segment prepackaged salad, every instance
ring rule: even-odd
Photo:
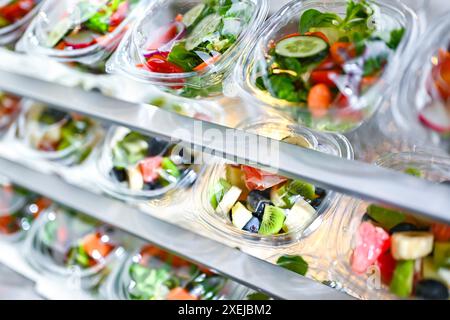
[[[15,119],[19,112],[20,108],[20,104],[21,98],[0,91],[0,134],[5,132],[10,126]]]
[[[59,277],[66,278],[71,284],[84,289],[92,288],[99,285],[111,271],[112,265],[122,253],[120,233],[92,218],[74,210],[56,205],[46,210],[33,228],[28,241],[28,252],[27,257],[31,265],[43,273],[51,277]]]
[[[104,145],[97,165],[101,178],[101,185],[106,192],[123,199],[148,200],[161,197],[176,190],[180,193],[182,188],[190,187],[196,179],[199,168],[194,163],[195,157],[185,148],[181,148],[176,144],[166,140],[141,134],[123,127],[112,127],[109,132]]]
[[[16,41],[22,34],[25,28],[33,17],[34,17],[38,10],[42,1],[40,0],[4,0],[0,2],[0,46],[9,45]]]
[[[43,6],[41,14],[35,19],[17,47],[18,50],[47,56],[62,62],[68,63],[90,71],[104,72],[104,63],[115,49],[130,24],[130,20],[136,13],[135,9],[145,5],[146,0],[50,0]]]
[[[349,204],[346,214],[341,223],[342,230],[338,235],[341,239],[338,243],[338,257],[337,261],[338,278],[347,289],[359,297],[368,299],[375,298],[391,298],[448,299],[450,284],[450,225],[418,217],[412,214],[393,208],[377,205],[355,200]],[[443,184],[449,184],[450,179],[449,170],[450,159],[435,157],[420,153],[391,154],[382,159],[379,164],[422,178],[428,179]],[[342,229],[343,225],[349,225],[346,229]]]
[[[150,300],[205,300],[242,299],[248,290],[244,287],[215,273],[208,269],[187,261],[170,253],[151,245],[145,245],[138,252],[128,258],[117,273],[113,279],[109,295],[113,299]]]
[[[267,0],[198,0],[194,1],[178,0],[165,1],[159,0],[151,3],[144,15],[140,18],[121,44],[117,52],[108,63],[108,71],[113,72],[117,71],[129,76],[134,79],[148,83],[157,85],[183,96],[192,98],[213,96],[222,93],[222,83],[224,79],[230,72],[242,50],[248,45],[252,35],[266,17],[267,11]]]
[[[401,88],[393,110],[398,123],[405,132],[417,143],[439,145],[450,153],[450,37],[448,33],[450,15],[446,14],[432,24],[421,41],[416,46],[415,54],[408,63],[409,67],[403,76]]]
[[[97,123],[87,117],[73,113],[69,113],[44,105],[30,101],[25,104],[25,109],[19,117],[17,125],[16,136],[31,156],[48,160],[60,162],[67,165],[73,165],[82,163],[90,154],[94,146],[98,139],[99,127]]]
[[[0,238],[12,239],[10,238],[18,239],[22,238],[23,234],[30,229],[31,225],[41,212],[51,205],[51,201],[28,190],[12,184],[5,179],[0,179]]]
[[[290,179],[279,175],[275,172],[264,171],[250,166],[224,162],[219,162],[208,168],[204,175],[205,181],[198,184],[199,206],[199,217],[208,227],[239,243],[246,242],[252,245],[273,246],[289,245],[313,231],[313,222],[319,221],[320,216],[326,212],[330,205],[336,198],[336,194],[330,190],[325,190],[301,179]],[[290,144],[323,152],[346,158],[352,158],[353,152],[348,142],[343,136],[330,134],[326,135],[300,128],[290,123],[282,124],[265,119],[260,122],[253,123],[243,128],[249,132],[279,140]]]
[[[293,1],[269,19],[261,31],[258,39],[242,58],[240,67],[236,69],[237,78],[245,97],[254,104],[273,107],[286,113],[304,125],[322,130],[345,132],[358,126],[374,112],[388,93],[397,74],[400,57],[415,35],[415,14],[397,1],[388,4],[383,1],[345,1],[325,2],[310,0],[301,2]]]

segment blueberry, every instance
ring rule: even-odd
[[[256,208],[252,214],[260,220],[261,220],[264,214],[265,207],[268,205],[274,205],[268,200],[262,200],[257,204]]]
[[[321,205],[323,198],[317,198],[313,200],[310,203],[310,204],[313,208],[317,210],[317,208]]]
[[[401,223],[397,225],[390,229],[390,234],[393,234],[399,232],[418,231],[419,229],[416,225],[409,223]]]
[[[266,201],[266,202],[270,201],[269,198],[267,198],[263,192],[255,190],[253,190],[248,194],[247,198],[247,202],[252,210],[254,212],[255,212],[257,208],[259,203],[262,201]]]
[[[321,198],[325,196],[326,194],[326,190],[319,187],[316,187],[315,190],[316,195],[320,197],[318,198]]]
[[[440,184],[447,185],[445,186],[450,186],[450,180],[448,180],[440,182]]]
[[[147,144],[148,142],[148,147],[147,156],[151,157],[160,155],[164,154],[167,149],[169,145],[169,143],[165,140],[153,137],[152,137],[148,139]]]
[[[111,175],[116,178],[119,182],[123,182],[127,180],[127,175],[125,169],[121,168],[119,168],[113,167],[111,171]]]
[[[447,286],[438,281],[431,279],[426,279],[419,281],[416,285],[415,293],[417,297],[424,299],[442,300],[446,300],[449,298],[449,294]]]
[[[252,217],[248,223],[244,226],[243,230],[248,231],[254,233],[258,233],[260,226],[260,222],[257,217]]]

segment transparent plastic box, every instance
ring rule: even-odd
[[[122,41],[117,51],[108,62],[107,71],[120,73],[142,82],[158,86],[175,94],[191,98],[202,97],[209,97],[221,94],[223,81],[230,73],[241,53],[250,42],[253,35],[266,17],[268,10],[267,0],[221,0],[217,1],[201,0],[172,0],[168,1],[159,0],[151,2],[145,13],[138,20]]]
[[[101,130],[100,125],[87,117],[54,109],[46,105],[29,100],[23,100],[21,113],[18,118],[16,124],[16,138],[20,143],[17,150],[32,159],[38,159],[47,161],[60,163],[64,165],[69,166],[80,164],[88,157],[98,141]]]
[[[47,199],[23,188],[21,188],[10,183],[6,178],[0,177],[0,240],[13,241],[17,241],[23,239],[24,235],[30,230],[32,224],[42,211],[46,209],[51,204],[50,200]]]
[[[370,118],[378,108],[396,89],[403,61],[411,54],[410,49],[418,34],[417,17],[413,11],[399,1],[376,1],[356,2],[340,0],[336,1],[308,1],[292,1],[268,19],[253,40],[251,45],[242,56],[235,70],[235,81],[238,87],[238,93],[250,104],[284,113],[302,125],[325,131],[345,132],[353,130]],[[366,3],[365,9],[356,10],[361,3]],[[350,12],[349,17],[345,18],[346,10]],[[404,28],[403,37],[400,30]],[[366,33],[372,34],[366,37]]]
[[[396,120],[403,132],[415,143],[439,146],[450,154],[450,36],[448,32],[450,25],[450,14],[447,13],[435,21],[429,28],[416,46],[414,55],[408,63],[408,67],[401,80],[401,86],[393,105],[393,112]]]
[[[99,175],[99,186],[107,193],[122,200],[141,201],[147,201],[169,199],[176,194],[178,199],[183,193],[183,189],[189,188],[196,180],[202,169],[201,165],[194,164],[195,155],[186,148],[182,147],[173,142],[141,134],[124,127],[112,127],[109,131],[97,160],[97,168]]]
[[[330,277],[343,286],[344,290],[361,299],[396,299],[400,298],[389,290],[394,278],[390,264],[394,258],[388,256],[393,256],[393,241],[392,234],[405,234],[409,229],[402,230],[398,228],[411,228],[411,224],[415,226],[412,231],[430,232],[434,233],[434,251],[436,252],[436,244],[441,242],[449,244],[450,238],[450,226],[432,221],[405,213],[405,220],[399,223],[386,221],[382,222],[373,219],[375,212],[371,216],[367,214],[370,203],[361,200],[353,199],[344,209],[344,213],[332,222],[338,231],[329,234],[333,234],[328,240],[336,255],[331,262]],[[377,165],[400,171],[408,170],[413,171],[419,170],[425,179],[439,183],[450,180],[450,158],[435,156],[422,152],[389,154],[377,160]],[[353,255],[357,246],[357,235],[363,223],[377,227],[377,231],[384,235],[388,234],[389,238],[387,242],[390,250],[383,252],[364,272],[355,272],[353,268],[360,268],[356,264],[352,267],[354,259]],[[431,267],[430,260],[434,260],[431,253],[424,258],[417,258],[414,263],[414,286],[417,291],[417,281],[421,279],[430,279],[443,281],[448,278],[449,269],[438,271]],[[397,267],[402,260],[395,259],[394,265]],[[371,249],[374,258],[378,249]],[[392,223],[392,228],[386,229],[387,223]],[[420,248],[420,244],[416,243],[413,248]],[[394,227],[400,230],[394,232]],[[414,292],[408,298],[414,297]],[[366,246],[371,248],[371,243]]]
[[[194,264],[163,250],[151,245],[146,245],[127,257],[120,266],[108,280],[106,294],[108,299],[123,300],[242,300],[249,291],[249,289],[210,270]]]
[[[8,0],[0,1],[0,46],[10,46],[21,37],[27,26],[34,17],[35,17],[44,1],[40,0],[22,0],[16,1]]]
[[[20,104],[21,98],[16,96],[5,93],[0,90],[0,138],[4,134],[15,120],[20,110]]]
[[[321,217],[326,214],[333,205],[339,199],[339,195],[332,191],[315,188],[313,197],[320,202],[316,202],[306,198],[306,194],[293,192],[291,201],[295,204],[308,202],[302,207],[313,208],[314,212],[308,211],[308,218],[303,219],[301,224],[292,223],[294,227],[283,230],[276,234],[260,234],[259,230],[251,232],[238,227],[232,223],[231,210],[227,214],[221,215],[215,210],[220,207],[220,203],[225,197],[225,192],[222,199],[217,199],[217,208],[213,207],[212,198],[216,193],[216,189],[225,179],[231,188],[236,186],[242,190],[250,189],[247,184],[254,178],[250,178],[256,169],[247,166],[245,174],[243,168],[219,159],[216,164],[210,165],[206,170],[201,181],[196,186],[195,195],[198,214],[201,223],[213,232],[218,234],[239,245],[245,244],[250,246],[273,247],[280,247],[292,245],[302,238],[307,236],[320,225]],[[353,159],[353,149],[346,138],[338,134],[325,134],[300,127],[287,120],[283,122],[278,119],[268,119],[264,118],[249,124],[241,126],[245,131],[272,138],[340,157]],[[292,183],[292,179],[285,178],[262,171],[259,171],[272,186],[261,191],[256,187],[252,192],[260,194],[265,198],[257,202],[265,202],[272,206],[285,208],[276,204],[280,201],[272,193],[276,193]],[[250,203],[250,198],[247,194],[244,199],[240,196],[247,193],[243,190],[236,203],[241,203],[252,215],[252,219],[256,217],[254,209]],[[244,175],[248,178],[245,183],[243,180]],[[270,191],[270,195],[263,195]],[[263,220],[260,216],[257,220]],[[237,174],[240,178],[236,178]]]
[[[103,73],[105,61],[113,52],[129,27],[132,21],[147,4],[148,0],[122,0],[118,1],[106,0],[50,0],[45,2],[39,15],[32,22],[24,35],[17,45],[16,50],[25,52],[35,55],[45,56],[61,62],[72,64],[88,71]]]
[[[92,218],[74,210],[58,205],[54,205],[44,212],[33,226],[27,238],[26,249],[26,258],[32,267],[47,277],[65,281],[68,287],[75,290],[84,289],[92,289],[98,287],[110,273],[114,265],[125,252],[121,244],[123,234],[119,231],[114,229]]]

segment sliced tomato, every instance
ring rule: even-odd
[[[329,43],[329,41],[325,34],[321,32],[307,32],[303,35],[312,36],[318,37],[322,39],[326,42]]]
[[[334,81],[334,77],[340,74],[339,70],[334,69],[336,70],[316,70],[312,71],[310,78],[313,84],[317,84],[321,83],[326,85],[330,87],[335,87],[336,85]]]
[[[250,190],[258,190],[262,191],[286,181],[287,181],[287,178],[282,177],[278,175],[270,173],[249,166],[241,165],[242,172],[243,170],[246,187]]]
[[[167,60],[157,56],[153,56],[147,60],[146,65],[146,66],[150,71],[160,73],[183,73],[184,71],[182,68],[177,65],[167,61]]]
[[[344,42],[336,42],[330,47],[330,51],[331,57],[336,64],[341,65],[345,63],[347,61],[353,59],[356,55],[356,50],[353,44],[352,43]]]
[[[146,158],[139,163],[139,167],[143,177],[144,182],[149,183],[151,183],[158,179],[159,175],[158,170],[161,166],[161,164],[163,159],[161,156]]]
[[[110,22],[110,26],[117,26],[126,18],[128,14],[129,6],[128,1],[125,1],[120,4],[115,12],[111,15]]]
[[[172,23],[168,26],[165,26],[158,29],[153,35],[154,41],[148,45],[147,49],[150,51],[159,49],[162,46],[168,43],[177,36],[178,32],[178,27],[176,23]]]
[[[21,0],[17,1],[7,5],[0,8],[0,16],[11,22],[14,22],[19,20],[32,10],[35,5],[35,1],[33,0]]]
[[[328,70],[333,69],[337,70],[338,68],[334,61],[333,60],[329,54],[319,65],[316,69],[317,70]]]
[[[189,293],[186,289],[181,287],[177,287],[169,291],[168,295],[166,297],[167,300],[198,300],[198,297]]]
[[[345,94],[341,93],[339,93],[334,101],[333,105],[341,109],[343,109],[349,107],[350,105],[348,98]]]
[[[98,232],[85,236],[81,241],[82,246],[85,251],[92,259],[97,259],[99,254],[101,258],[106,257],[114,248],[115,246],[102,240],[102,234]]]

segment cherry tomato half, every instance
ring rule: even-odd
[[[164,73],[183,73],[184,71],[182,68],[172,63],[167,61],[161,57],[152,57],[147,60],[146,66],[149,70],[153,72]]]
[[[330,87],[335,87],[336,85],[333,79],[334,79],[335,76],[339,75],[339,71],[337,70],[314,70],[311,74],[310,78],[313,84],[319,84],[321,83],[326,85]]]

